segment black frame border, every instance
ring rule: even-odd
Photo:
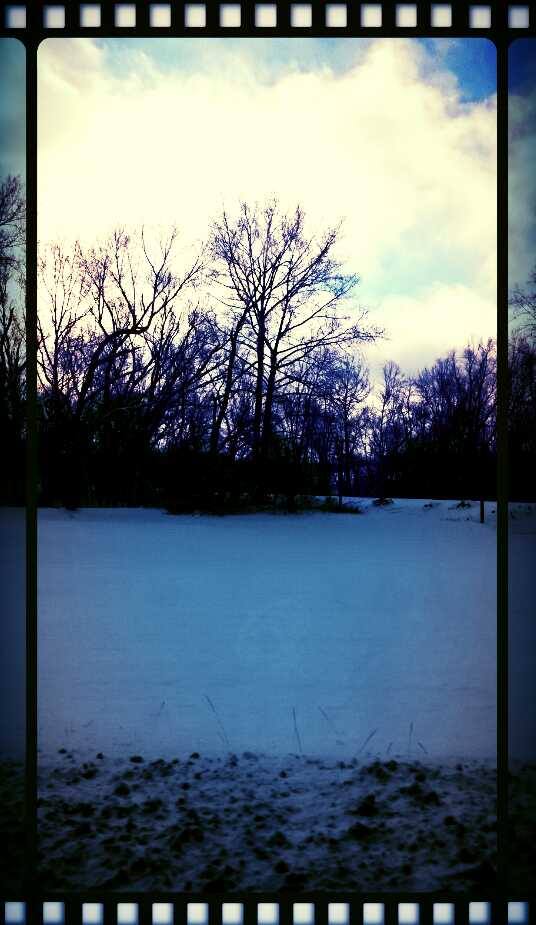
[[[361,3],[347,3],[347,26],[334,28],[326,25],[327,0],[312,0],[312,28],[291,27],[289,0],[276,0],[277,27],[255,28],[253,1],[241,1],[241,27],[233,28],[219,26],[219,4],[206,4],[206,26],[191,28],[184,25],[184,3],[171,2],[171,27],[163,28],[150,27],[148,2],[141,0],[129,4],[136,7],[136,28],[117,27],[114,22],[114,2],[101,0],[101,28],[82,28],[78,20],[79,3],[65,0],[65,29],[44,28],[44,7],[59,5],[38,0],[26,4],[26,28],[6,28],[7,8],[24,4],[0,0],[0,36],[18,38],[26,47],[26,130],[27,246],[26,314],[28,400],[27,405],[28,437],[26,469],[27,490],[26,501],[26,769],[25,792],[26,830],[26,863],[22,890],[26,904],[26,922],[42,921],[42,902],[45,898],[65,901],[65,925],[81,922],[82,901],[104,902],[104,925],[116,923],[115,904],[121,900],[139,903],[139,925],[150,922],[152,901],[174,902],[175,923],[186,925],[186,902],[209,902],[209,925],[221,923],[221,901],[228,900],[244,903],[244,925],[254,925],[258,901],[279,902],[280,925],[292,925],[292,901],[309,901],[315,903],[315,925],[327,925],[327,902],[349,901],[351,923],[361,923],[363,901],[384,902],[386,924],[397,922],[397,902],[410,901],[419,903],[421,924],[432,922],[432,902],[446,901],[455,903],[455,923],[467,922],[470,897],[456,893],[434,896],[430,893],[346,894],[264,894],[200,897],[193,894],[141,894],[134,892],[102,895],[102,890],[79,893],[41,891],[37,878],[37,501],[36,371],[37,255],[37,53],[40,42],[49,37],[237,37],[354,37],[487,38],[495,44],[497,55],[497,257],[498,476],[497,481],[497,638],[498,874],[496,891],[482,890],[477,898],[491,902],[491,923],[505,921],[508,896],[507,830],[508,816],[508,468],[506,428],[506,396],[508,336],[508,239],[508,52],[512,41],[536,36],[536,3],[509,4],[504,0],[491,0],[487,3],[452,0],[452,27],[431,27],[431,2],[416,1],[418,24],[415,28],[396,27],[396,3],[391,0],[378,0],[383,13],[382,27],[366,28],[360,26]],[[469,27],[469,10],[476,5],[491,9],[491,27],[483,29]],[[509,6],[529,7],[529,28],[508,28]],[[0,923],[4,917],[4,907],[0,909]]]

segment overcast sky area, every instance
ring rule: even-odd
[[[20,176],[23,186],[25,185],[26,144],[26,95],[25,91],[26,57],[25,46],[16,38],[0,38],[0,183],[9,175]],[[8,287],[15,300],[15,304],[21,308],[21,295],[15,281],[11,280]]]
[[[355,299],[370,310],[370,321],[385,328],[390,338],[365,351],[374,376],[385,360],[394,359],[410,374],[449,350],[496,334],[496,75],[494,46],[486,40],[342,39],[57,39],[48,39],[39,47],[38,212],[40,242],[81,240],[90,245],[116,227],[179,227],[185,243],[201,240],[224,205],[233,213],[240,199],[263,202],[275,193],[285,210],[302,204],[312,234],[344,219],[339,256],[361,279]]]
[[[536,53],[536,40],[532,39],[515,40],[509,50],[509,269],[509,282],[511,287],[524,284],[536,265]]]
[[[8,174],[20,175],[24,180],[25,166],[25,48],[21,42],[14,38],[0,38],[0,177],[4,177]]]

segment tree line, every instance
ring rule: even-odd
[[[509,340],[508,382],[508,447],[509,495],[512,500],[536,500],[536,487],[534,475],[536,471],[536,266],[526,285],[513,290],[510,300],[511,313],[514,324]]]
[[[384,366],[381,387],[372,389],[365,359],[366,346],[383,335],[356,300],[359,276],[345,272],[335,253],[341,227],[334,226],[312,236],[300,207],[286,214],[274,200],[261,207],[242,204],[234,216],[224,211],[212,224],[205,244],[195,251],[183,246],[175,228],[159,241],[144,231],[131,235],[120,229],[95,247],[50,245],[40,248],[38,324],[38,438],[41,505],[159,505],[175,512],[197,510],[223,511],[275,504],[293,510],[300,495],[348,495],[444,497],[495,497],[495,343],[491,340],[450,353],[409,377],[393,361]],[[21,314],[16,311],[20,239],[7,234],[0,242],[6,284],[1,288],[1,329],[2,425],[14,448],[24,445],[24,342]],[[522,460],[535,451],[525,442],[531,407],[534,434],[534,340],[528,331],[518,333],[511,344],[511,438],[519,444]],[[20,181],[7,178],[0,197],[0,229],[23,227],[23,199]],[[11,501],[22,491],[20,451],[6,456],[2,492]]]
[[[0,454],[0,497],[4,504],[24,504],[25,492],[26,384],[26,342],[24,316],[25,276],[25,257],[24,252],[26,207],[22,183],[19,177],[8,176],[0,182],[0,432],[2,440],[2,450]]]

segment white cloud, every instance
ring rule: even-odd
[[[199,240],[224,203],[232,208],[239,198],[262,200],[275,192],[284,206],[302,203],[314,229],[344,219],[344,239],[340,251],[361,278],[360,303],[375,305],[374,320],[391,329],[391,357],[411,356],[412,346],[424,341],[434,353],[465,343],[473,331],[486,336],[495,333],[496,187],[496,102],[462,103],[453,75],[441,70],[434,72],[423,46],[409,39],[382,39],[369,43],[352,68],[337,76],[328,66],[308,71],[288,70],[269,82],[258,79],[253,58],[237,54],[231,69],[163,74],[142,51],[136,57],[136,68],[122,74],[110,68],[105,53],[89,39],[55,39],[44,42],[39,51],[39,232],[40,240],[81,238],[90,242],[117,225],[179,225],[186,237]],[[443,319],[431,338],[426,332],[435,317]]]
[[[466,286],[455,284],[433,286],[415,296],[393,295],[383,301],[381,315],[382,321],[389,329],[389,339],[378,341],[366,351],[372,374],[378,380],[383,364],[389,360],[395,360],[407,375],[416,374],[422,367],[433,364],[436,359],[453,349],[458,353],[468,343],[478,344],[494,334],[495,318],[490,316],[495,307],[489,299]],[[461,340],[458,335],[460,331],[465,333]]]

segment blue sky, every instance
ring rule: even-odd
[[[241,200],[262,202],[276,194],[285,210],[303,205],[313,234],[343,220],[339,257],[347,269],[361,276],[357,300],[369,308],[374,322],[388,329],[390,340],[370,350],[372,365],[394,358],[410,373],[454,347],[494,335],[496,326],[496,150],[495,47],[485,39],[455,40],[316,38],[268,39],[57,39],[47,39],[39,50],[39,235],[41,240],[84,238],[93,243],[117,226],[169,228],[174,222],[190,242],[202,241],[223,206],[232,212]]]
[[[477,101],[488,97],[496,92],[496,50],[494,45],[491,41],[484,39],[445,39],[424,39],[423,44],[434,53],[439,64],[442,58],[444,66],[455,74],[458,80],[463,101]]]
[[[130,67],[128,50],[132,54],[142,52],[158,62],[158,67],[165,73],[181,71],[186,73],[198,70],[201,65],[204,69],[222,68],[222,60],[231,62],[236,56],[247,57],[256,64],[263,79],[272,80],[289,70],[311,71],[327,65],[335,74],[342,74],[355,65],[356,60],[374,40],[362,38],[237,38],[125,39],[118,43],[117,39],[102,39],[99,43],[106,52],[116,73],[126,73]],[[482,38],[466,39],[413,39],[425,48],[433,65],[448,69],[458,79],[462,100],[467,101],[482,100],[496,91],[496,50],[492,42]]]
[[[509,91],[512,93],[525,95],[533,91],[536,85],[536,50],[534,38],[518,39],[511,44],[509,51]]]
[[[0,38],[0,176],[4,176],[8,173],[24,176],[25,164],[25,48],[16,38]]]

